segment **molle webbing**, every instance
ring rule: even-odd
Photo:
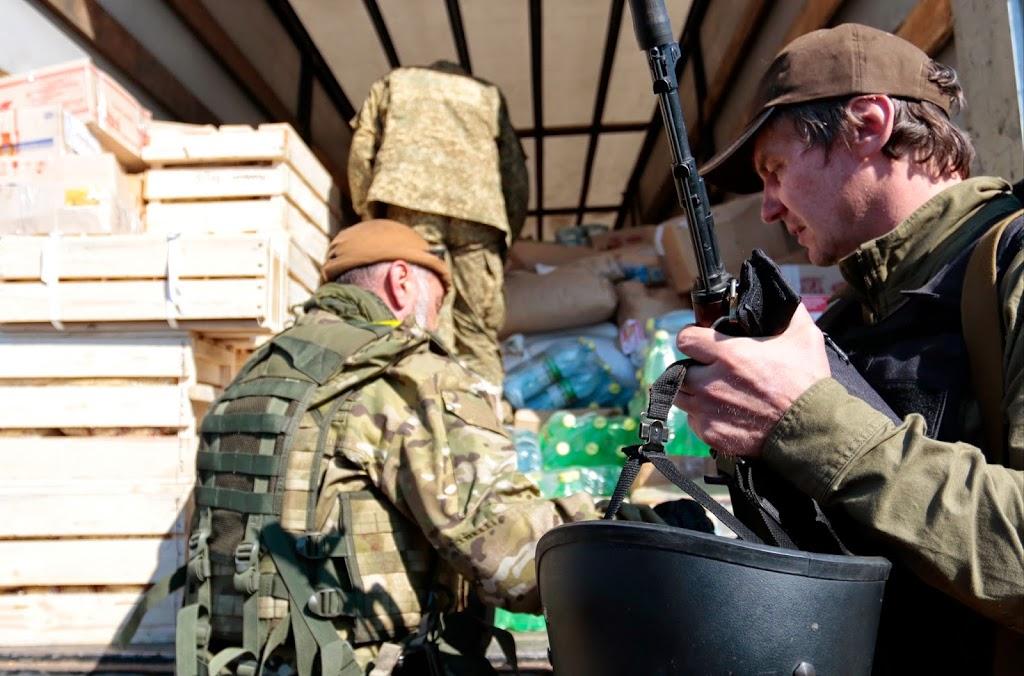
[[[179,629],[178,669],[187,674],[228,667],[239,673],[258,669],[277,647],[292,642],[300,676],[310,676],[318,654],[325,674],[361,674],[350,646],[393,639],[415,631],[426,608],[433,575],[433,551],[421,532],[381,495],[352,486],[347,492],[323,494],[324,460],[333,454],[333,424],[351,393],[428,338],[384,340],[392,328],[338,323],[296,325],[264,346],[214,404],[200,426],[201,442],[197,458],[196,505],[200,518],[190,546],[190,589]],[[317,514],[327,514],[327,523],[316,523]]]

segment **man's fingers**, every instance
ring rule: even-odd
[[[682,329],[677,336],[676,342],[679,349],[683,354],[703,364],[713,363],[716,359],[716,351],[714,345],[717,337],[722,336],[712,329],[695,326],[689,326]]]

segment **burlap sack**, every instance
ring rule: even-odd
[[[577,266],[565,266],[543,275],[527,272],[516,272],[508,274],[505,279],[506,323],[499,336],[503,337],[517,333],[534,333],[559,330],[588,325],[608,320],[614,315],[617,303],[615,289],[609,280]]]
[[[672,311],[689,307],[689,302],[668,287],[647,287],[641,282],[630,280],[615,285],[619,303],[617,315],[617,323],[621,327],[630,319],[634,319],[644,326],[649,319],[660,316]]]
[[[591,247],[569,246],[555,243],[526,240],[519,240],[514,243],[509,252],[506,269],[521,269],[533,271],[536,264],[558,266],[598,254]]]

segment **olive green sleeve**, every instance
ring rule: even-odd
[[[967,444],[938,442],[925,436],[925,423],[919,415],[910,415],[900,426],[847,392],[841,384],[829,377],[815,384],[799,398],[774,428],[763,450],[765,461],[826,507],[840,510],[885,544],[887,555],[896,557],[927,582],[995,621],[1024,632],[1024,472],[988,463],[979,449]]]

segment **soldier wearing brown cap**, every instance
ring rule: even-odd
[[[197,462],[196,517],[191,530],[188,565],[170,578],[186,585],[185,607],[179,612],[177,666],[179,673],[264,673],[349,676],[366,674],[494,673],[483,653],[491,634],[484,605],[536,612],[540,610],[533,556],[538,538],[557,524],[598,516],[587,494],[543,500],[535,483],[516,471],[516,451],[495,414],[497,402],[481,379],[454,360],[433,337],[444,292],[453,284],[447,266],[411,228],[389,220],[362,222],[343,231],[332,241],[320,286],[296,324],[257,350],[204,418]],[[167,593],[173,581],[153,587]]]
[[[899,426],[852,395],[830,376],[822,332],[801,307],[783,335],[764,339],[722,339],[709,330],[691,326],[678,334],[679,349],[706,365],[690,369],[676,401],[699,436],[724,455],[758,457],[824,506],[858,554],[882,554],[894,561],[880,631],[875,667],[881,673],[1020,673],[1024,660],[1024,438],[1024,265],[1022,205],[1004,179],[969,176],[974,153],[969,138],[949,119],[964,99],[955,72],[896,36],[864,26],[844,25],[799,37],[778,54],[762,80],[755,117],[738,140],[704,169],[705,178],[732,192],[751,192],[763,186],[762,219],[783,222],[817,265],[838,264],[850,288],[819,321],[903,421]],[[968,350],[965,335],[976,335],[979,326],[989,332]],[[990,281],[965,294],[965,282]]]

